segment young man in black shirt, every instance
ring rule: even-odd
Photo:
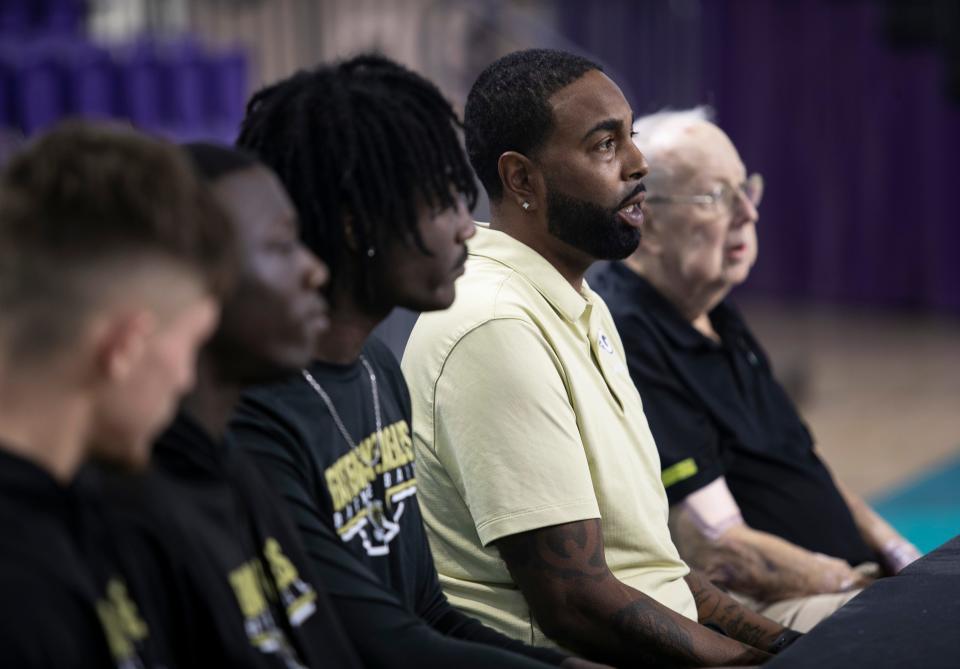
[[[191,144],[184,149],[234,223],[240,250],[238,284],[225,298],[221,325],[199,355],[196,388],[187,395],[172,426],[156,441],[153,470],[141,479],[103,475],[99,482],[109,505],[115,542],[135,592],[165,612],[169,640],[183,666],[276,667],[361,667],[323,590],[313,578],[294,527],[287,518],[281,502],[266,485],[252,462],[223,439],[227,422],[244,386],[281,380],[309,361],[319,333],[327,326],[326,305],[319,292],[328,271],[297,239],[295,212],[281,185],[270,171],[240,151],[208,144]]]
[[[299,209],[302,239],[331,266],[331,329],[321,337],[313,362],[289,382],[246,393],[230,432],[256,459],[285,499],[312,558],[365,662],[373,666],[461,667],[522,667],[582,662],[550,649],[534,649],[497,633],[451,607],[441,591],[417,503],[409,395],[397,361],[370,333],[397,305],[420,311],[447,308],[454,298],[454,280],[461,274],[473,225],[468,212],[477,197],[474,180],[457,138],[459,123],[450,105],[431,83],[385,58],[365,56],[299,74],[258,92],[250,102],[239,142],[277,170]]]
[[[0,182],[0,443],[0,665],[12,667],[106,667],[137,668],[171,666],[163,633],[149,604],[132,597],[115,555],[103,539],[104,527],[97,508],[79,493],[75,475],[91,455],[127,470],[145,467],[150,442],[172,416],[178,397],[192,385],[195,352],[214,327],[219,310],[217,295],[228,280],[233,255],[229,224],[175,148],[133,133],[75,124],[55,129],[11,162]]]

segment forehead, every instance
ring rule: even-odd
[[[746,169],[737,150],[727,135],[713,124],[704,122],[679,130],[668,148],[662,151],[662,160],[668,163],[676,180],[689,180],[702,182],[725,181],[736,183],[742,182],[746,176]]]
[[[220,204],[228,211],[239,235],[244,238],[258,235],[272,226],[287,221],[292,222],[294,217],[294,208],[285,190],[273,173],[261,166],[254,166],[230,174],[217,181],[214,186],[214,191]]]
[[[591,70],[572,83],[553,94],[549,99],[553,114],[554,128],[549,141],[569,142],[580,143],[586,134],[600,122],[611,119],[622,120],[628,130],[632,120],[632,111],[618,86],[603,73],[597,70]]]

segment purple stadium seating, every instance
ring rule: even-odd
[[[94,118],[111,118],[119,115],[119,76],[116,65],[109,52],[104,49],[88,45],[88,48],[79,48],[74,50],[71,58],[62,63],[67,75],[67,81],[70,112],[83,117]]]
[[[69,110],[63,75],[56,52],[49,42],[26,44],[12,61],[14,66],[14,89],[16,97],[14,104],[14,115],[25,132],[29,134],[48,127],[67,114]]]
[[[47,127],[66,116],[97,118],[126,118],[138,127],[176,139],[213,138],[231,142],[236,133],[247,92],[247,58],[241,49],[210,52],[191,36],[161,41],[146,36],[125,46],[109,49],[92,43],[83,32],[87,0],[0,0],[0,127],[28,135]]]

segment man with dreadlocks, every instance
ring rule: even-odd
[[[409,395],[396,358],[369,333],[398,305],[423,312],[449,307],[466,258],[465,241],[475,233],[468,211],[477,196],[472,174],[458,140],[459,123],[450,105],[430,82],[383,57],[365,56],[298,74],[258,92],[249,103],[239,142],[276,170],[299,209],[302,240],[331,267],[329,330],[321,336],[314,360],[296,379],[247,393],[232,424],[233,439],[259,460],[263,471],[283,495],[317,573],[324,582],[363,660],[371,666],[534,667],[549,664],[588,665],[555,650],[531,648],[483,626],[450,606],[440,588],[417,502]]]

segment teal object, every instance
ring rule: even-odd
[[[936,548],[960,533],[960,453],[952,458],[922,474],[914,480],[875,497],[872,502],[874,508],[903,535],[925,553]]]

